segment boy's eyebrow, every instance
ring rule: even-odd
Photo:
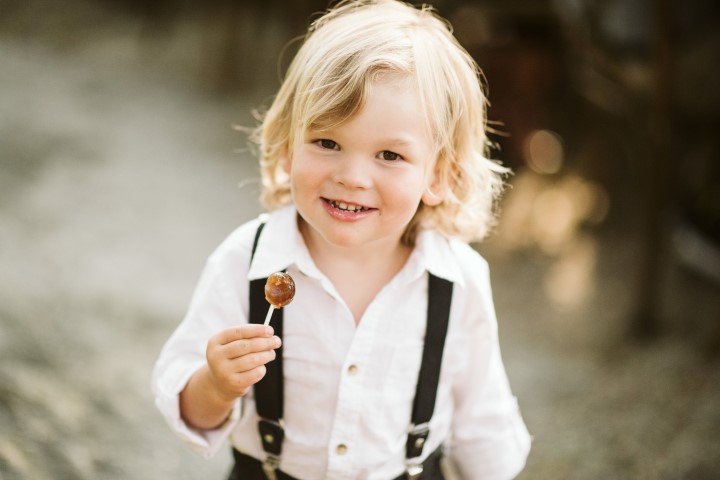
[[[417,143],[417,142],[410,139],[403,138],[399,137],[388,137],[390,138],[381,139],[380,142],[383,143],[396,146],[411,146]]]
[[[409,146],[415,144],[416,142],[410,139],[405,138],[401,137],[388,137],[386,138],[382,138],[375,140],[379,143],[389,144],[393,145],[404,146]],[[310,129],[305,132],[304,137],[307,138],[319,138],[330,137],[337,136],[333,129],[321,130],[314,130]]]
[[[388,143],[390,143],[400,145],[409,145],[413,143],[415,143],[411,141],[406,139],[398,138],[396,139],[392,139],[384,140]]]
[[[329,136],[333,134],[333,129],[314,129],[310,128],[304,131],[303,135],[306,137],[318,137]]]

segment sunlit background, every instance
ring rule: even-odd
[[[94,0],[0,0],[0,479],[224,479],[230,463],[229,448],[210,462],[191,454],[171,432],[153,406],[148,379],[160,347],[182,317],[206,257],[232,229],[258,214],[258,166],[241,130],[254,125],[253,111],[267,106],[296,47],[291,42],[327,3],[319,0],[194,2]],[[492,155],[513,169],[493,236],[476,248],[490,261],[504,360],[535,445],[520,479],[716,479],[720,473],[720,140],[720,27],[713,1],[609,0],[440,0],[434,5],[451,21],[460,40],[483,68],[488,87]]]

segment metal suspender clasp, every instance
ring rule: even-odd
[[[418,480],[423,472],[423,464],[420,462],[410,460],[410,459],[419,457],[422,453],[426,441],[429,435],[429,422],[425,422],[417,425],[411,425],[408,434],[406,449],[406,456],[408,460],[406,464],[406,474],[408,480]]]
[[[277,476],[275,471],[279,468],[282,445],[284,437],[284,425],[282,420],[278,421],[271,420],[264,418],[260,418],[258,425],[262,444],[266,457],[262,465],[263,470],[268,480],[276,480]]]
[[[425,422],[417,425],[411,425],[407,439],[406,452],[406,456],[408,459],[417,457],[421,455],[426,441],[429,435],[429,422]]]
[[[280,459],[279,457],[271,454],[267,454],[265,460],[262,465],[262,468],[268,480],[277,480],[276,471],[279,467]]]
[[[418,480],[423,472],[423,464],[422,463],[418,464],[408,464],[406,467],[406,474],[408,480]]]

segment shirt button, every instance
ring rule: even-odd
[[[358,368],[357,366],[353,364],[354,365],[350,365],[347,370],[348,375],[353,376],[355,376],[358,372]]]
[[[346,445],[344,444],[338,444],[336,448],[336,453],[339,455],[344,455],[346,454],[348,449]]]

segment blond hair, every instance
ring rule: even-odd
[[[441,203],[435,206],[421,205],[407,228],[403,241],[411,245],[419,228],[435,228],[445,235],[475,242],[485,237],[494,221],[495,206],[503,185],[502,176],[508,170],[486,157],[488,145],[486,134],[486,99],[481,86],[481,74],[478,65],[456,40],[449,25],[427,5],[417,9],[408,4],[393,0],[349,0],[338,3],[310,26],[303,43],[288,69],[285,80],[252,139],[259,144],[262,181],[261,201],[270,211],[291,202],[289,177],[283,168],[283,160],[288,155],[297,136],[311,130],[331,128],[347,120],[362,108],[369,84],[386,74],[398,74],[413,79],[419,89],[428,129],[432,132],[436,155],[435,171],[439,179]]]

